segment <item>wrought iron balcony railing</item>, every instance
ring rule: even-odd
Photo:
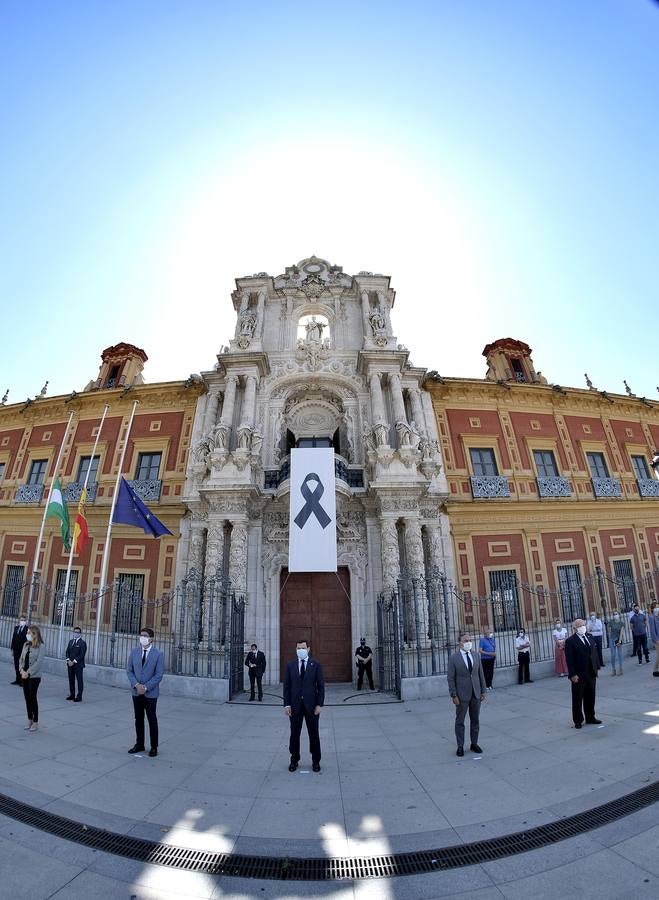
[[[598,498],[613,498],[622,496],[621,484],[618,479],[606,477],[591,478],[594,496]]]
[[[15,502],[19,504],[29,504],[33,503],[37,504],[41,502],[44,488],[43,484],[38,484],[28,485],[27,484],[18,486],[15,497]]]
[[[637,483],[639,491],[641,497],[648,498],[659,498],[659,480],[650,478],[646,479],[637,479]]]
[[[538,476],[536,479],[539,496],[544,498],[567,497],[571,497],[571,491],[569,479],[561,476]]]
[[[152,479],[148,480],[135,480],[127,481],[142,501],[147,502],[159,501],[161,492],[162,481],[157,479]]]
[[[71,482],[64,488],[64,499],[70,503],[75,503],[79,502],[82,492],[84,486],[84,482]],[[97,491],[97,482],[89,482],[87,486],[87,502],[95,502]]]
[[[510,496],[510,489],[508,480],[506,476],[491,475],[489,476],[471,476],[472,495],[475,499],[488,498],[504,498]]]

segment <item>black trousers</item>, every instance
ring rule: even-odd
[[[83,668],[77,664],[73,666],[67,666],[68,670],[69,690],[69,696],[75,696],[81,699],[83,691]],[[75,689],[77,681],[77,695]]]
[[[478,743],[479,729],[479,717],[481,702],[479,696],[472,692],[472,698],[468,701],[461,701],[456,707],[455,730],[456,739],[458,747],[463,747],[465,735],[465,719],[467,712],[469,712],[470,724],[470,741],[473,745]]]
[[[649,661],[649,654],[647,642],[647,635],[643,634],[644,635],[633,635],[633,651],[632,655],[637,655],[639,662],[641,664],[643,655],[645,655],[646,661]]]
[[[22,684],[22,680],[20,676],[20,669],[19,664],[21,653],[21,651],[16,652],[14,651],[13,655],[15,671],[16,674],[15,679],[17,682]]]
[[[250,683],[250,690],[251,698],[254,699],[255,695],[255,682],[258,689],[258,696],[260,700],[263,698],[262,681],[263,673],[257,673],[256,668],[249,668],[248,671]]]
[[[600,667],[605,666],[604,662],[602,652],[603,639],[601,635],[591,635],[596,645],[597,651]]]
[[[134,708],[136,737],[136,746],[145,747],[145,735],[144,718],[145,712],[148,720],[150,737],[150,745],[152,749],[157,749],[158,745],[158,723],[156,713],[157,698],[146,698],[144,695],[132,696]]]
[[[595,714],[596,678],[579,676],[579,683],[571,683],[572,701],[572,713],[574,724],[582,724],[585,718],[586,722],[594,720]]]
[[[29,677],[22,682],[25,701],[27,714],[28,719],[35,723],[38,723],[38,707],[37,694],[41,679],[40,677],[33,678]]]
[[[486,687],[492,687],[495,659],[493,658],[489,658],[481,657],[482,666],[484,674],[485,679]]]
[[[518,652],[518,683],[529,682],[530,680],[530,652]]]
[[[321,751],[319,735],[319,715],[315,715],[313,711],[307,711],[303,703],[300,712],[293,711],[290,720],[290,735],[289,748],[291,760],[298,762],[300,758],[300,738],[303,720],[306,724],[309,739],[309,748],[313,763],[319,763],[321,759]]]
[[[374,690],[374,684],[372,670],[372,660],[364,664],[357,663],[358,676],[357,689],[361,691],[364,678],[364,674],[366,674],[368,678],[370,689]]]

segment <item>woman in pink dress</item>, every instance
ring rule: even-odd
[[[554,641],[555,655],[555,674],[559,677],[564,677],[568,675],[568,670],[565,653],[565,644],[568,634],[566,629],[558,619],[557,619],[552,635]]]

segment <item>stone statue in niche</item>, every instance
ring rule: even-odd
[[[213,450],[214,449],[228,449],[229,428],[226,424],[218,423],[212,430],[209,439]]]
[[[243,349],[247,347],[251,341],[257,324],[256,316],[250,313],[243,314],[239,321],[239,332],[238,345]]]
[[[324,323],[317,321],[314,315],[310,322],[305,323],[306,335],[306,342],[309,343],[320,344],[322,340],[322,332],[325,327]]]
[[[253,432],[252,436],[251,445],[251,453],[255,456],[259,456],[261,452],[263,441],[263,437],[260,431],[258,429]]]

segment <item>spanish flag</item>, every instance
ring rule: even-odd
[[[76,555],[80,555],[83,551],[86,544],[89,539],[88,525],[86,517],[85,508],[87,497],[87,491],[83,487],[78,507],[78,511],[74,525],[73,533],[74,545],[74,551]]]

